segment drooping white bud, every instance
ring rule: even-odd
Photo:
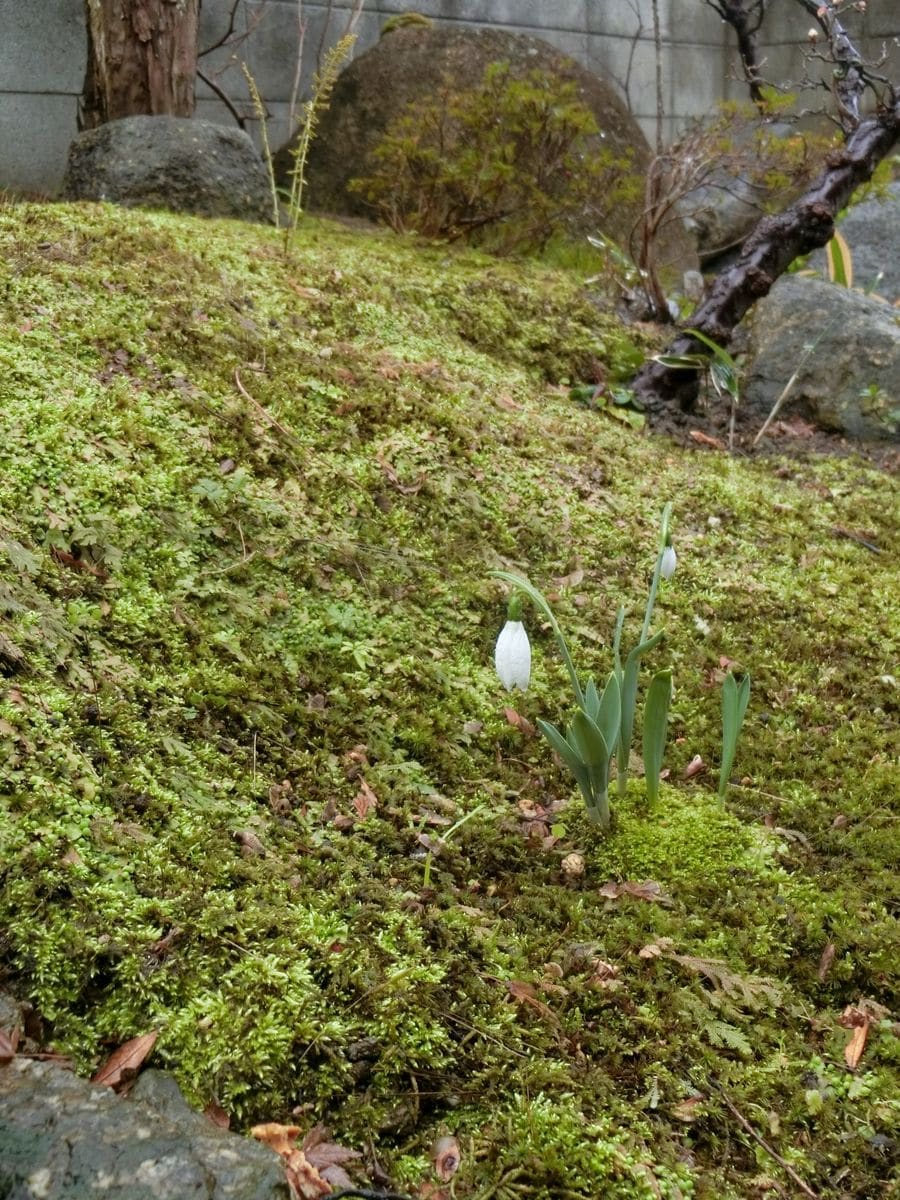
[[[667,581],[671,579],[675,572],[677,564],[677,559],[676,552],[671,544],[666,546],[663,552],[660,565],[660,574],[663,579]]]
[[[498,638],[495,649],[495,666],[501,682],[508,691],[518,687],[522,692],[526,690],[530,682],[531,660],[531,650],[529,640],[522,621],[508,620],[504,626]]]

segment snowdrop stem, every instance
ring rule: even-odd
[[[576,702],[580,707],[584,707],[585,701],[584,693],[578,678],[577,672],[565,641],[564,636],[548,602],[539,590],[526,579],[511,572],[496,570],[491,575],[508,583],[528,596],[539,610],[549,621],[568,672],[575,696]]]
[[[647,641],[656,600],[661,572],[663,558],[666,548],[669,544],[669,526],[672,510],[672,503],[667,502],[662,512],[659,545],[654,572],[651,582],[640,640],[641,643]]]

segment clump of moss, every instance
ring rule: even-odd
[[[286,261],[273,231],[195,220],[91,207],[17,205],[0,208],[0,364],[9,397],[0,414],[0,781],[0,961],[6,980],[37,1004],[57,1044],[88,1070],[112,1043],[158,1027],[157,1056],[198,1104],[216,1099],[243,1125],[299,1111],[355,1145],[377,1133],[378,1154],[400,1185],[418,1185],[435,1135],[454,1131],[464,1149],[457,1196],[745,1197],[778,1171],[736,1121],[725,1097],[824,1195],[884,1196],[898,1052],[890,1016],[876,1022],[858,1072],[844,1070],[841,1008],[862,998],[890,1007],[895,835],[889,805],[897,780],[887,735],[898,712],[889,666],[897,622],[892,502],[881,476],[855,461],[746,464],[667,448],[624,432],[550,388],[592,355],[608,368],[631,352],[629,334],[583,307],[578,280],[533,266],[494,262],[310,221]],[[578,661],[602,674],[618,601],[643,594],[661,496],[675,500],[679,574],[656,609],[675,674],[669,784],[651,813],[636,781],[603,842],[569,796],[569,782],[519,717],[559,719],[566,678],[546,631],[534,627],[534,688],[507,713],[489,661],[503,609],[488,570],[506,564],[559,591],[556,606]],[[754,693],[727,806],[680,772],[696,753],[715,769],[722,656],[753,672]],[[834,535],[835,528],[863,528],[883,557]],[[579,851],[585,875],[566,875],[561,861]],[[643,897],[606,883],[657,884]]]

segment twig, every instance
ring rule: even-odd
[[[365,1200],[413,1200],[408,1196],[403,1194],[378,1190],[359,1188],[351,1188],[331,1193],[332,1200],[337,1200],[342,1197],[346,1198],[355,1197]]]
[[[303,53],[307,28],[307,23],[303,15],[303,0],[297,0],[297,20],[298,42],[294,76],[289,100],[288,113],[288,124],[289,134],[292,138],[295,130],[297,102],[302,77]]]
[[[741,1126],[786,1173],[809,1200],[820,1200],[820,1198],[775,1149],[759,1134],[745,1117],[737,1109],[720,1086],[710,1081],[711,1085],[725,1105]]]
[[[302,449],[302,444],[297,437],[277,421],[260,402],[255,399],[245,388],[240,378],[239,369],[235,366],[234,373],[235,383],[241,395],[254,406],[263,417],[285,437],[295,445]]]
[[[199,52],[198,57],[203,57],[225,45],[233,36],[235,32],[235,19],[240,0],[233,0],[229,15],[229,20],[225,31],[220,38]]]
[[[873,553],[878,554],[884,553],[882,548],[847,529],[841,526],[834,526],[833,531],[835,536],[842,537],[851,540],[867,549]]]
[[[778,413],[800,375],[807,361],[815,351],[822,340],[828,335],[838,322],[834,320],[822,331],[812,344],[808,346],[797,367],[787,382],[753,441],[752,446],[756,446]]]
[[[197,71],[197,78],[207,85],[217,96],[222,103],[228,108],[239,127],[243,130],[246,126],[246,118],[237,109],[223,88],[212,78],[198,68]]]

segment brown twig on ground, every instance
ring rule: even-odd
[[[811,1200],[820,1200],[818,1195],[797,1173],[790,1165],[754,1128],[748,1120],[744,1117],[725,1093],[721,1086],[710,1081],[711,1086],[731,1113],[741,1126],[786,1173],[797,1187]]]

